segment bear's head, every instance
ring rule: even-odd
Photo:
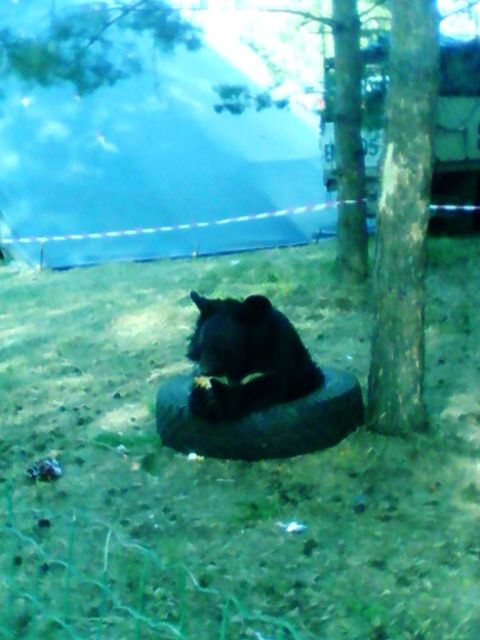
[[[265,348],[273,340],[269,332],[273,310],[271,303],[266,297],[259,295],[248,296],[244,301],[229,299],[207,299],[193,290],[190,295],[192,300],[200,312],[193,335],[191,335],[187,356],[199,365],[200,372],[207,376],[226,376],[234,382],[238,382],[248,375],[263,370]]]

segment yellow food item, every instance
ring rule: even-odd
[[[211,387],[210,377],[206,376],[198,376],[194,378],[194,382],[195,386],[207,389],[210,389]]]
[[[222,383],[226,385],[230,384],[227,377],[213,376],[205,376],[196,376],[194,379],[194,386],[206,389],[211,389],[211,380],[215,379]],[[264,376],[265,374],[260,372],[256,372],[246,376],[241,380],[241,384],[246,384],[256,379]]]
[[[261,378],[265,376],[265,374],[261,372],[255,372],[244,377],[241,382],[242,384],[246,384],[256,379]]]

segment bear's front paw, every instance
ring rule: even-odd
[[[208,398],[210,394],[211,396],[211,391],[203,386],[196,385],[192,387],[189,397],[189,406],[191,413],[200,417],[204,417],[206,414],[206,410],[208,406]]]
[[[214,392],[211,387],[201,386],[195,385],[191,390],[189,398],[189,407],[192,414],[202,418],[210,419],[220,417],[220,410],[217,404],[217,400]]]
[[[212,377],[206,385],[202,377],[202,380],[196,379],[189,397],[189,406],[191,413],[199,417],[209,419],[216,419],[236,417],[238,411],[240,387],[228,385],[217,379]]]

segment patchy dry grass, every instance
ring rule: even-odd
[[[431,240],[427,312],[427,397],[432,419],[432,434],[407,440],[390,439],[360,430],[334,449],[288,460],[248,463],[214,460],[192,461],[161,446],[154,430],[154,397],[160,380],[189,366],[184,356],[186,342],[196,314],[187,294],[192,287],[207,295],[243,296],[255,292],[266,293],[293,320],[318,362],[355,372],[365,388],[369,357],[370,307],[369,285],[356,290],[338,287],[333,276],[334,244],[196,260],[111,265],[58,273],[0,270],[0,488],[2,495],[0,518],[0,637],[57,640],[65,638],[223,640],[478,640],[480,634],[480,448],[478,239]],[[53,454],[63,463],[64,475],[58,482],[33,484],[26,479],[25,469],[35,460]],[[286,534],[276,523],[294,520],[309,525],[303,534]]]

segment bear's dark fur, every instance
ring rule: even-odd
[[[283,313],[277,310],[266,297],[259,295],[248,296],[244,301],[232,299],[208,299],[192,291],[190,296],[200,312],[194,332],[191,337],[187,354],[190,359],[198,364],[202,376],[213,376],[208,387],[194,385],[189,396],[189,406],[193,414],[207,419],[237,418],[272,405],[297,399],[319,388],[324,380],[324,375],[313,361],[295,329]],[[227,377],[227,385],[214,377]]]

